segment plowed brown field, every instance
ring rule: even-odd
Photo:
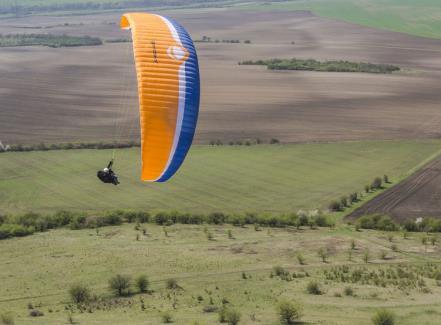
[[[441,137],[441,41],[374,29],[314,16],[307,12],[251,12],[228,10],[166,12],[187,27],[196,40],[205,35],[218,39],[250,39],[253,44],[197,44],[201,63],[202,83],[202,104],[196,142],[205,143],[212,139],[277,138],[285,142],[331,141],[370,139],[435,138]],[[137,137],[137,108],[136,85],[130,45],[118,43],[95,47],[53,49],[42,47],[12,48],[0,48],[0,140],[4,143],[19,143],[120,140]],[[96,15],[52,17],[39,16],[0,20],[1,33],[50,33],[99,36],[105,39],[129,36],[118,28],[119,13]],[[237,61],[273,57],[290,57],[323,59],[342,59],[399,65],[405,71],[392,75],[345,73],[293,72],[271,72],[262,67],[238,66]]]
[[[408,219],[414,219],[418,217],[441,217],[441,158],[437,158],[428,164],[420,170],[402,182],[381,194],[350,214],[347,219],[355,219],[363,215],[376,214],[384,214],[389,215],[400,221]]]

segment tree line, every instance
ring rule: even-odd
[[[60,211],[53,214],[42,214],[31,212],[19,215],[0,215],[0,239],[25,236],[55,228],[68,227],[73,230],[92,228],[97,228],[105,226],[121,225],[123,223],[153,223],[158,225],[167,226],[175,224],[211,224],[215,225],[230,224],[237,226],[251,225],[273,227],[283,227],[294,226],[298,228],[307,226],[313,229],[317,227],[331,227],[335,225],[327,219],[326,215],[318,214],[314,216],[309,216],[305,214],[297,214],[293,213],[284,215],[275,215],[248,213],[242,214],[228,214],[220,212],[215,212],[207,214],[198,214],[174,212],[163,212],[151,213],[144,211],[130,211],[118,210],[116,211],[107,212],[100,215],[90,215],[86,213],[77,213],[65,211]]]
[[[441,219],[431,217],[423,218],[415,220],[409,219],[400,224],[392,220],[390,216],[378,214],[368,215],[360,217],[357,221],[356,227],[363,229],[369,229],[387,231],[395,231],[402,230],[410,232],[441,233]]]
[[[239,62],[239,65],[260,65],[265,66],[270,70],[290,70],[313,71],[338,72],[359,72],[370,73],[387,74],[401,70],[398,66],[387,64],[377,64],[361,62],[353,62],[341,60],[335,61],[326,61],[322,62],[314,59],[299,59],[295,58],[289,59],[276,59],[262,60],[254,61],[250,60]]]
[[[331,202],[328,206],[329,211],[334,212],[338,212],[343,211],[347,208],[351,207],[355,203],[359,202],[363,195],[363,194],[358,192],[354,192],[346,196],[342,196],[339,200],[335,200]],[[387,174],[382,177],[377,177],[373,180],[371,184],[365,185],[364,189],[366,194],[380,190],[384,189],[384,184],[389,184],[391,183]]]
[[[86,149],[96,149],[100,150],[107,149],[119,149],[126,148],[139,147],[141,143],[133,141],[127,142],[116,142],[112,143],[98,142],[94,143],[94,142],[65,143],[55,144],[47,144],[43,143],[31,145],[20,145],[22,144],[4,146],[0,146],[0,153],[5,152],[23,152],[38,151],[61,150]]]
[[[67,0],[52,4],[23,4],[19,1],[14,5],[0,5],[0,14],[14,14],[18,16],[42,12],[62,11],[103,10],[114,10],[131,8],[174,7],[193,5],[207,6],[208,5],[215,5],[220,2],[224,2],[224,0],[163,0],[159,1],[155,0],[134,0],[110,1],[102,0],[101,2],[95,1],[94,2],[85,0],[81,1]]]
[[[199,43],[226,43],[239,44],[243,42],[245,44],[250,44],[252,43],[251,40],[246,40],[242,41],[238,39],[213,39],[212,37],[206,36],[204,36],[200,39],[194,40],[194,42]]]
[[[103,41],[99,37],[83,36],[53,35],[51,34],[12,34],[4,35],[0,34],[0,47],[8,47],[31,46],[45,46],[55,48],[66,47],[89,46],[95,46],[102,45]]]

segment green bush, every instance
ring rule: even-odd
[[[281,301],[277,306],[277,310],[279,317],[280,323],[283,325],[290,325],[295,324],[300,321],[303,311],[303,306],[296,302],[285,301]]]
[[[40,317],[44,316],[44,313],[39,310],[35,309],[33,310],[31,310],[29,314],[32,317]]]
[[[122,211],[113,211],[115,212],[110,212],[106,213],[103,217],[99,218],[99,226],[108,226],[121,225],[123,221],[124,212]]]
[[[161,318],[163,323],[173,323],[173,318],[170,312],[166,311],[161,314]]]
[[[372,321],[373,325],[394,325],[395,323],[395,314],[385,309],[380,309],[382,310],[377,311],[375,315],[373,316]]]
[[[344,290],[344,294],[347,296],[353,296],[354,294],[354,290],[350,287],[345,287]]]
[[[386,231],[396,231],[400,228],[399,227],[389,216],[386,216],[377,214],[375,215],[370,215],[362,216],[357,222],[357,224],[360,228],[365,229],[372,229]]]
[[[156,214],[153,219],[154,219],[154,222],[159,225],[164,225],[171,224],[171,219],[169,215],[167,213],[163,212],[160,212]]]
[[[337,201],[333,201],[329,204],[328,208],[330,211],[337,212],[342,210],[343,208],[341,202]]]
[[[348,198],[345,196],[344,196],[340,198],[340,201],[341,207],[346,208],[344,207],[348,207]]]
[[[139,292],[144,293],[148,291],[149,287],[149,281],[147,276],[145,275],[141,275],[137,277],[135,281],[136,286],[139,291]]]
[[[383,182],[382,178],[378,177],[376,177],[372,183],[371,186],[372,189],[380,189],[382,188],[382,184]]]
[[[130,294],[131,280],[130,276],[128,276],[119,274],[112,277],[109,281],[109,286],[110,290],[114,292],[117,296],[125,296]]]
[[[280,266],[277,266],[273,267],[273,273],[275,276],[284,277],[290,274],[289,273],[289,272],[282,267]]]
[[[69,290],[69,294],[73,303],[78,304],[87,303],[90,299],[90,293],[89,288],[81,284],[75,284],[71,286]]]
[[[168,279],[167,278],[166,284],[166,288],[169,289],[173,290],[174,289],[178,289],[181,287],[178,284],[177,280],[172,278]]]
[[[323,247],[319,249],[317,253],[320,258],[321,258],[323,263],[326,263],[327,261],[328,256],[329,258],[329,250],[327,248],[323,248]]]
[[[309,294],[316,295],[321,295],[323,293],[318,282],[314,281],[310,281],[307,285],[307,287],[306,289]]]
[[[219,225],[225,223],[227,220],[227,216],[224,214],[219,212],[215,212],[210,214],[207,216],[207,222],[210,224],[214,224]]]
[[[16,224],[4,224],[0,225],[0,239],[5,239],[13,237],[20,237],[27,236],[32,234],[36,231],[35,230],[32,226],[28,227]]]
[[[0,314],[0,321],[2,325],[14,325],[14,318],[12,314],[13,313],[4,313]]]
[[[319,216],[314,217],[314,220],[315,224],[319,227],[326,227],[330,225],[330,224],[325,216],[321,215],[317,215]]]
[[[227,324],[231,325],[235,325],[239,324],[241,317],[241,316],[240,312],[234,309],[230,308],[226,308],[225,313],[225,320]]]
[[[206,313],[212,313],[217,312],[219,311],[219,307],[212,305],[208,305],[203,307],[203,312]]]

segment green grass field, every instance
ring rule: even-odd
[[[362,0],[358,1],[348,0],[295,0],[297,1],[277,2],[245,6],[246,9],[273,10],[311,10],[316,14],[325,17],[333,18],[367,26],[401,32],[419,36],[441,39],[441,2],[437,0]]]
[[[441,142],[434,140],[419,141],[388,141],[305,144],[212,147],[208,146],[194,146],[180,171],[167,183],[143,183],[139,181],[140,161],[138,149],[125,149],[117,151],[115,169],[120,177],[121,185],[117,187],[100,183],[96,176],[96,171],[104,166],[111,157],[111,150],[77,150],[19,153],[0,153],[0,164],[2,171],[0,178],[0,213],[41,212],[52,212],[57,210],[88,211],[97,211],[117,209],[146,209],[152,211],[178,211],[207,213],[217,211],[230,213],[251,212],[287,213],[327,207],[331,201],[355,191],[361,191],[377,176],[388,175],[393,182],[400,180],[421,163],[437,154],[440,149]]]
[[[93,229],[76,231],[61,229],[0,242],[0,279],[0,314],[11,312],[17,324],[51,325],[68,324],[69,287],[74,283],[83,283],[102,299],[100,304],[82,313],[73,307],[74,324],[160,324],[162,311],[170,311],[176,324],[218,324],[216,313],[203,312],[204,306],[212,305],[219,307],[223,298],[228,300],[228,305],[242,313],[240,324],[278,324],[275,306],[279,300],[297,300],[304,305],[304,324],[349,325],[368,325],[375,311],[382,306],[391,310],[397,315],[397,325],[435,325],[441,316],[441,289],[433,278],[436,274],[424,274],[428,262],[432,271],[441,273],[441,244],[425,246],[421,244],[421,234],[410,234],[407,239],[395,232],[391,243],[384,233],[369,231],[358,232],[347,226],[340,226],[333,230],[256,229],[252,227],[212,226],[190,226],[178,225],[167,227],[168,237],[161,227],[149,224],[140,226],[146,228],[146,236],[135,230],[133,223],[120,226],[101,228],[98,233]],[[141,274],[148,275],[153,293],[140,295],[133,289],[134,296],[114,300],[108,289],[108,278],[119,273],[135,277]],[[392,277],[385,277],[377,284],[360,281],[342,283],[337,279],[325,279],[324,271],[342,265],[350,266],[345,274],[351,275],[357,269],[363,270],[364,274],[392,270]],[[306,285],[314,279],[321,285],[323,294],[317,296],[306,293]],[[274,266],[283,266],[289,273],[289,282],[270,275]],[[165,281],[175,277],[182,290],[165,289]],[[328,248],[330,255],[326,264],[317,255],[318,248]],[[45,314],[41,317],[29,317],[28,304]],[[352,252],[352,261],[348,261],[348,251],[351,246],[351,240],[355,240],[355,248]],[[343,292],[347,286],[354,290],[354,296],[346,296]],[[298,253],[303,254],[305,265],[300,265],[296,257]],[[362,257],[368,249],[370,257],[366,265]],[[397,277],[399,269],[409,274]],[[424,283],[413,287],[421,278]],[[213,240],[208,239],[207,232],[212,234]],[[390,250],[392,245],[396,245],[397,251]],[[228,235],[228,229],[232,232],[232,239]],[[385,252],[385,257],[381,260],[381,252]],[[243,279],[243,271],[248,279]]]
[[[209,2],[208,5],[217,4],[217,5],[234,6],[245,9],[274,10],[310,10],[319,15],[377,28],[384,29],[426,37],[441,39],[441,3],[437,0],[362,0],[358,1],[348,0],[301,0],[276,2],[266,1],[234,1],[220,0],[216,2]],[[17,4],[26,8],[33,6],[47,6],[71,4],[72,0],[4,0],[0,5],[0,9],[13,7]],[[123,4],[131,1],[109,0],[92,0],[88,1],[79,1],[80,4]],[[183,0],[178,4],[182,7],[205,4],[200,1]],[[161,1],[161,6],[166,7],[170,5],[176,6],[176,1]]]

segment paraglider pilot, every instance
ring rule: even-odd
[[[97,173],[97,177],[103,182],[106,183],[110,183],[116,185],[120,184],[117,176],[112,169],[113,162],[113,158],[103,170],[99,170]]]

